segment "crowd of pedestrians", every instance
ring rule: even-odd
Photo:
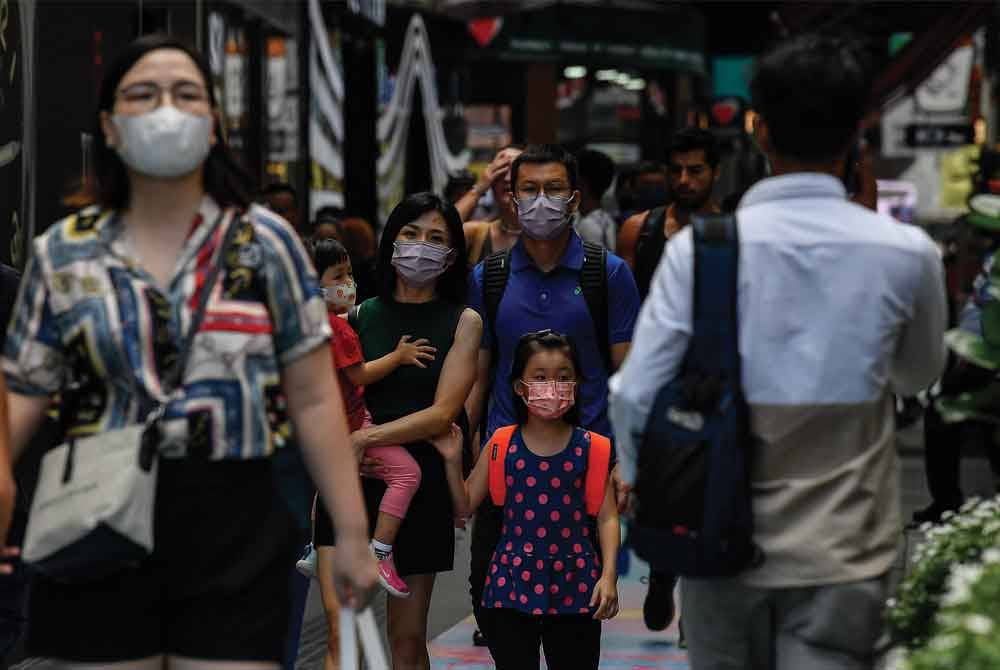
[[[93,204],[57,223],[36,239],[15,300],[16,273],[0,270],[0,314],[7,326],[0,393],[0,612],[18,627],[27,621],[26,652],[32,656],[124,670],[291,667],[305,593],[292,568],[318,581],[329,625],[327,668],[337,668],[339,608],[363,606],[377,584],[388,592],[388,637],[396,670],[428,670],[428,619],[436,574],[454,569],[455,529],[473,518],[470,592],[479,634],[500,670],[538,669],[542,649],[550,670],[597,670],[603,621],[616,616],[620,513],[632,514],[643,436],[657,392],[682,372],[693,334],[696,242],[691,225],[735,209],[739,239],[738,326],[741,380],[754,434],[751,480],[754,538],[764,560],[726,578],[694,578],[654,564],[644,611],[647,627],[662,631],[674,617],[674,592],[679,576],[685,629],[695,670],[871,668],[901,523],[893,434],[895,399],[929,388],[943,371],[946,306],[940,253],[927,235],[850,200],[843,177],[862,122],[871,81],[862,53],[850,41],[808,36],[782,45],[763,58],[754,79],[755,135],[771,174],[742,194],[717,194],[721,154],[711,132],[693,127],[674,134],[663,161],[625,171],[601,152],[544,145],[505,146],[479,177],[457,176],[447,194],[412,193],[392,210],[377,242],[368,222],[329,207],[301,225],[296,190],[279,183],[256,195],[217,131],[211,72],[200,54],[169,38],[149,35],[128,46],[106,70],[94,122]],[[135,453],[152,445],[157,463],[151,546],[126,562],[111,554],[108,525],[60,546],[60,561],[40,561],[28,580],[18,556],[28,504],[13,470],[27,452],[74,444],[144,425]],[[105,552],[115,569],[65,577],[81,552]],[[276,464],[290,452],[310,476],[282,477]],[[38,436],[47,421],[56,437]]]

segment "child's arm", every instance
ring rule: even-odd
[[[420,339],[411,342],[411,336],[407,335],[402,337],[394,351],[374,361],[368,362],[361,362],[342,369],[354,386],[365,386],[378,382],[403,365],[415,365],[422,368],[426,367],[424,361],[433,361],[436,353],[436,348],[430,345],[428,339]]]
[[[482,502],[487,492],[488,476],[488,458],[480,457],[468,480],[463,480],[462,465],[462,435],[457,426],[453,425],[450,432],[431,441],[445,459],[447,480],[455,509],[455,516],[462,519],[468,519]]]
[[[618,613],[617,575],[617,558],[620,545],[620,526],[619,517],[613,484],[610,477],[606,487],[605,499],[601,507],[597,521],[599,538],[603,560],[602,575],[595,588],[590,605],[598,607],[593,619],[610,619]]]

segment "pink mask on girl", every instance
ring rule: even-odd
[[[524,400],[530,413],[542,419],[559,419],[575,404],[575,382],[558,382],[554,381],[532,382],[521,380],[526,388]]]

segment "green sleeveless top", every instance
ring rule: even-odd
[[[386,423],[430,407],[433,403],[444,361],[453,343],[456,327],[465,307],[438,298],[430,302],[417,304],[397,302],[376,297],[363,302],[358,309],[354,325],[362,345],[365,361],[373,361],[393,351],[403,335],[410,335],[414,340],[425,338],[437,349],[434,361],[428,363],[426,368],[410,365],[401,366],[383,380],[366,387],[365,397],[368,408],[376,424]]]

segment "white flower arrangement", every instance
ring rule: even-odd
[[[921,528],[925,535],[924,542],[915,550],[912,570],[904,579],[896,597],[887,601],[887,619],[894,639],[901,647],[912,650],[922,647],[934,637],[937,645],[949,645],[953,640],[935,635],[944,626],[938,611],[966,607],[973,597],[974,587],[982,578],[985,569],[996,566],[1000,571],[1000,496],[989,500],[971,499],[962,506],[957,514],[945,513],[939,525],[924,524]],[[969,625],[981,629],[987,625],[983,620],[974,617]],[[954,622],[948,620],[948,626],[953,627]],[[967,614],[978,614],[974,609]]]

